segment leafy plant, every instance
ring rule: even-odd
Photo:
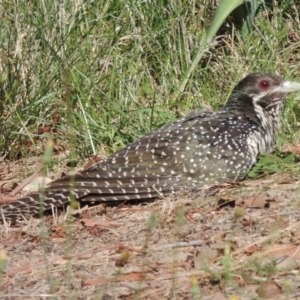
[[[247,176],[250,178],[256,178],[260,177],[265,174],[269,174],[276,173],[289,170],[292,171],[299,171],[300,169],[300,165],[295,164],[300,161],[299,157],[298,157],[293,153],[280,153],[278,152],[274,154],[260,156],[258,161],[248,174]]]
[[[184,74],[181,83],[175,96],[175,100],[182,94],[187,83],[192,73],[197,67],[204,53],[209,50],[211,42],[227,17],[232,13],[237,26],[241,31],[244,38],[252,31],[253,27],[253,21],[255,17],[262,9],[262,2],[258,0],[221,0],[213,20],[207,32],[207,34],[203,33],[203,37],[200,43],[198,51],[189,67]],[[272,1],[267,1],[270,6]]]

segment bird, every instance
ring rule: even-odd
[[[51,182],[43,191],[33,193],[11,202],[0,206],[0,223],[14,224],[30,216],[41,217],[46,210],[64,205],[74,200],[87,203],[151,199],[161,197],[177,191],[207,188],[228,181],[235,181],[243,179],[256,162],[259,155],[269,153],[273,150],[280,125],[280,119],[288,93],[300,91],[300,83],[284,80],[277,75],[265,73],[252,73],[241,80],[234,88],[228,100],[220,110],[193,111],[185,117],[164,126],[146,135],[83,171]]]

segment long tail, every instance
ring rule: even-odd
[[[0,223],[5,223],[14,224],[31,216],[37,217],[41,217],[45,211],[49,210],[55,207],[63,206],[73,200],[91,203],[99,202],[118,201],[150,199],[160,196],[166,191],[160,187],[159,188],[153,183],[151,187],[145,183],[145,179],[127,179],[132,182],[132,186],[123,181],[122,185],[117,179],[108,179],[104,180],[85,177],[76,174],[75,182],[71,183],[69,177],[55,181],[43,192],[37,192],[21,198],[10,203],[0,206]]]
[[[67,203],[72,199],[70,193],[50,194],[34,193],[24,197],[5,205],[0,206],[0,223],[5,223],[14,224],[31,216],[42,216],[43,212],[52,208],[52,207],[56,207],[61,206]]]

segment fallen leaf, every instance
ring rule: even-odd
[[[215,250],[204,244],[201,248],[200,252],[199,250],[194,257],[194,265],[197,270],[198,270],[206,266],[207,266],[207,264],[215,259],[219,256],[219,251],[217,250]]]
[[[112,282],[134,281],[139,281],[144,279],[144,274],[140,272],[131,272],[133,273],[125,274],[109,278],[105,278],[105,277],[93,279],[84,280],[83,283],[83,284],[88,285],[103,285]]]
[[[52,226],[51,229],[51,237],[54,238],[65,238],[66,236],[66,230],[65,226]]]
[[[275,200],[271,199],[273,200],[268,199],[270,200],[267,200],[267,207],[274,208],[278,208],[279,207],[279,203]]]
[[[91,157],[85,166],[84,165],[84,170],[87,170],[88,169],[95,164],[103,159],[103,158],[98,155],[94,155],[92,158]]]
[[[252,218],[248,216],[244,216],[242,220],[242,225],[246,227],[247,226],[251,226],[255,223],[253,219]]]
[[[23,191],[28,192],[33,192],[38,190],[45,186],[52,181],[48,177],[40,176],[39,176],[35,178],[23,188]]]
[[[277,296],[282,293],[282,288],[275,282],[265,282],[261,283],[257,290],[258,295],[262,298],[265,299],[275,299],[276,297]]]
[[[256,208],[262,208],[267,207],[268,204],[267,199],[266,199],[262,197],[250,197],[243,200],[243,202],[245,207]]]
[[[281,256],[276,259],[276,267],[280,269],[287,269],[296,268],[300,265],[298,263],[293,257],[289,256]]]
[[[223,293],[218,292],[210,299],[213,300],[226,300],[226,298]]]
[[[234,207],[235,205],[235,203],[237,199],[234,195],[230,194],[226,194],[228,195],[223,195],[218,201],[218,206],[221,207],[227,206]]]
[[[98,220],[86,219],[82,219],[80,222],[83,226],[88,227],[95,227],[100,226],[98,227],[112,228],[116,228],[120,226],[121,224],[115,222],[104,220]]]
[[[295,146],[290,147],[289,152],[292,152],[299,156],[300,154],[300,145],[299,144],[297,145],[293,145]]]
[[[8,195],[4,195],[0,194],[0,204],[5,204],[13,201],[17,199],[19,197],[13,197]]]
[[[275,244],[265,249],[266,253],[267,253],[268,257],[274,256],[278,257],[283,256],[291,256],[294,258],[299,259],[300,257],[300,246],[296,245],[281,245]]]
[[[268,257],[263,259],[262,262],[262,266],[269,265],[267,264],[273,263],[275,268],[280,269],[286,269],[297,268],[299,265],[297,261],[293,257],[286,255],[280,256],[277,255],[273,256],[268,256]]]
[[[249,256],[250,255],[251,255],[261,249],[258,245],[254,244],[255,245],[252,245],[246,248],[243,252],[244,253]]]

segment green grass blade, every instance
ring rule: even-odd
[[[221,26],[230,13],[245,1],[241,0],[224,0],[221,1],[211,25],[208,30],[207,33],[200,43],[199,49],[191,64],[187,70],[183,73],[183,78],[175,95],[175,101],[182,94],[189,79],[192,73],[198,65],[205,51],[207,51],[211,42],[218,30]]]

